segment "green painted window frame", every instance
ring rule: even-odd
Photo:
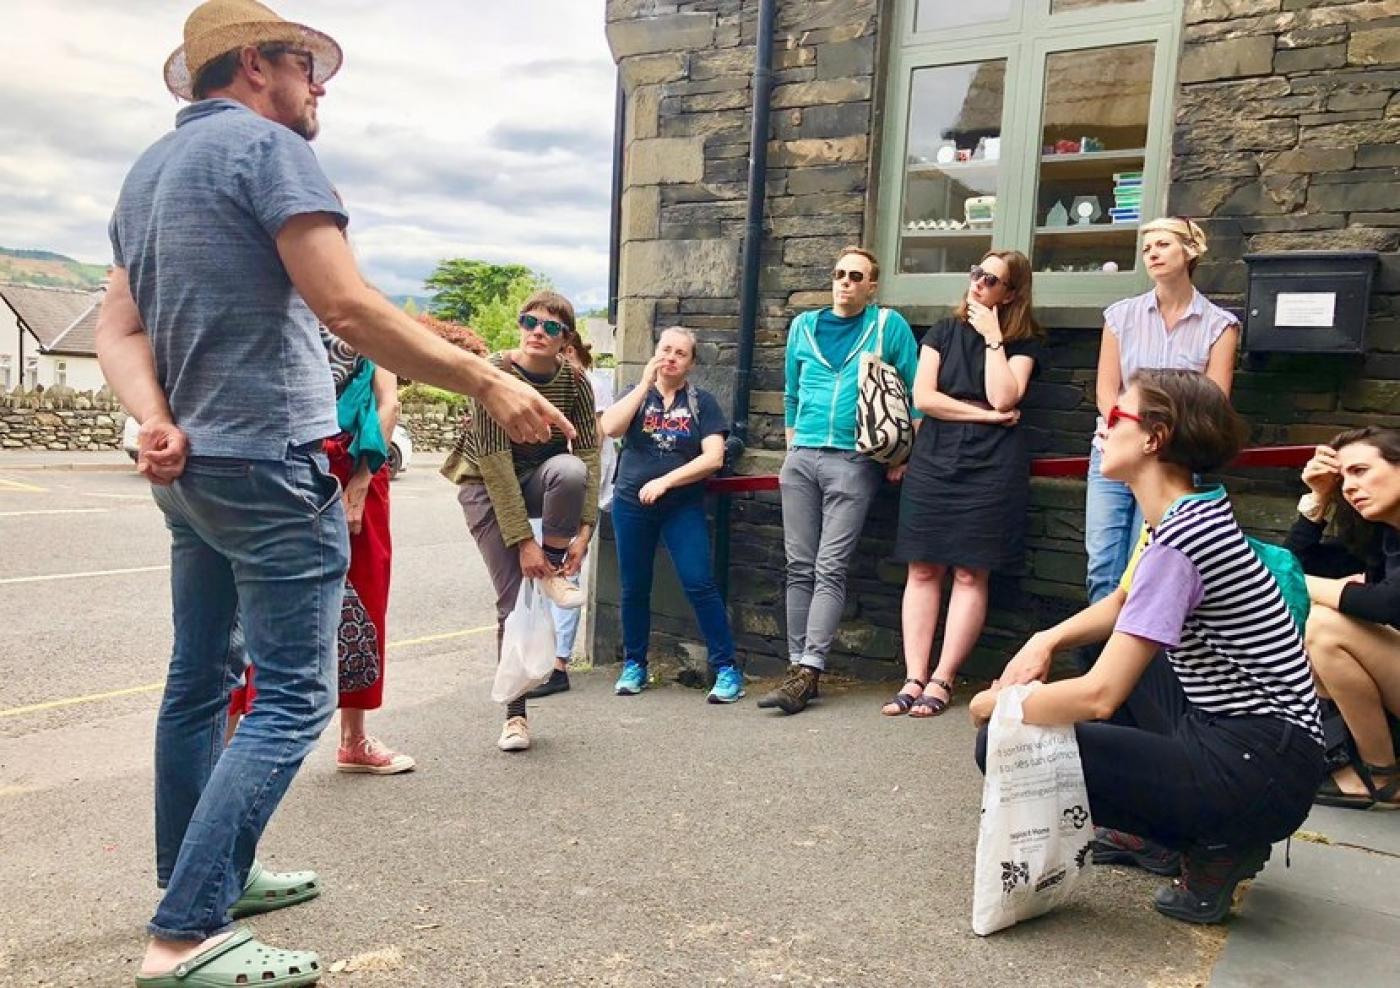
[[[1047,60],[1050,54],[1148,42],[1156,44],[1144,161],[1143,221],[1164,213],[1168,191],[1174,98],[1184,0],[1147,0],[1050,15],[1051,0],[1016,0],[1005,21],[933,32],[914,32],[916,0],[894,0],[892,26],[896,34],[889,47],[883,132],[880,136],[880,176],[875,211],[875,242],[886,269],[881,281],[881,300],[898,307],[948,307],[958,302],[968,280],[964,273],[911,274],[899,272],[909,115],[913,73],[918,69],[993,59],[1007,60],[996,215],[992,227],[992,247],[1031,253]],[[1140,264],[1132,272],[1106,273],[1039,272],[1033,276],[1036,308],[1100,308],[1113,301],[1146,291],[1149,281]]]

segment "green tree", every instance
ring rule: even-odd
[[[431,313],[437,317],[461,324],[476,326],[479,312],[495,302],[499,302],[515,289],[522,279],[535,283],[543,283],[542,279],[526,266],[518,264],[499,264],[464,258],[442,260],[424,284],[433,291]]]

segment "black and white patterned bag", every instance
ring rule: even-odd
[[[908,390],[897,368],[883,359],[883,334],[889,310],[881,307],[878,317],[876,345],[874,351],[861,354],[859,363],[856,437],[857,451],[887,466],[898,466],[907,460],[912,450],[914,436]]]

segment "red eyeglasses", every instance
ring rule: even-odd
[[[1106,427],[1110,429],[1114,428],[1117,423],[1122,420],[1130,420],[1139,424],[1143,421],[1139,416],[1126,412],[1116,405],[1110,411],[1106,420]]]

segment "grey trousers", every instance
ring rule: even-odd
[[[571,538],[579,531],[587,484],[587,468],[581,459],[571,454],[558,454],[521,478],[521,488],[527,512],[531,518],[540,517],[544,536]],[[518,546],[505,546],[496,514],[485,485],[480,483],[466,483],[459,486],[458,499],[463,509],[469,531],[479,548],[495,591],[499,642],[505,619],[514,608],[522,580]]]
[[[858,452],[830,449],[800,448],[789,450],[780,474],[787,569],[786,608],[789,661],[823,670],[844,609],[847,571],[869,509],[885,472],[881,465]]]

